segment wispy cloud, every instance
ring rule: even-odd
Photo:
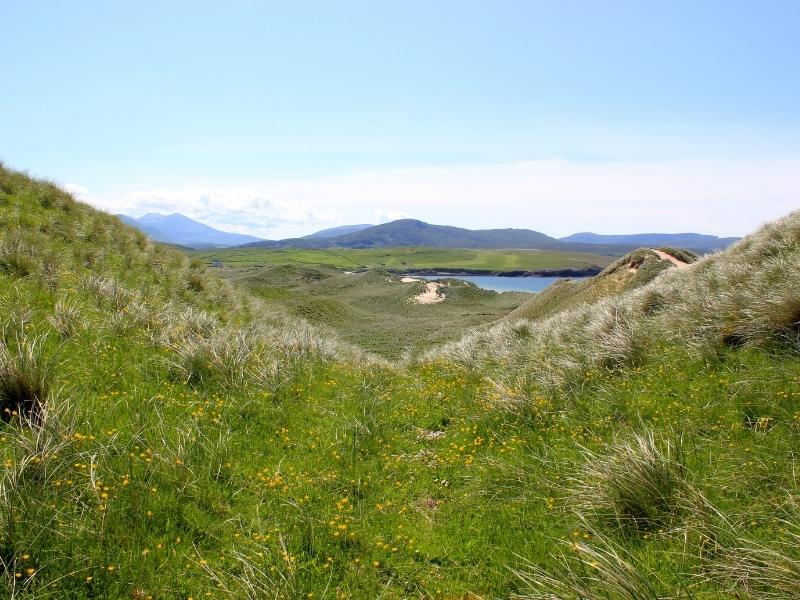
[[[275,229],[298,228],[316,228],[339,222],[340,217],[335,210],[320,209],[303,202],[283,201],[271,199],[266,188],[216,188],[205,184],[177,187],[144,188],[136,189],[117,199],[101,201],[93,197],[85,187],[72,184],[72,188],[77,192],[80,198],[109,210],[139,217],[149,212],[170,213],[177,212],[227,231],[246,233],[266,237],[275,237]]]

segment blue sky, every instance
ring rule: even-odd
[[[3,91],[0,95],[0,156],[7,164],[59,181],[93,204],[116,212],[179,211],[223,228],[277,238],[349,222],[374,222],[400,216],[471,227],[528,227],[561,236],[580,229],[619,233],[652,230],[740,234],[800,204],[800,2],[447,1],[359,2],[73,2],[0,2]]]

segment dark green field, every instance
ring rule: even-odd
[[[209,264],[213,261],[220,261],[226,266],[237,267],[261,265],[324,265],[346,270],[374,268],[398,272],[425,269],[455,270],[460,269],[481,270],[489,272],[526,271],[535,271],[551,269],[582,269],[594,266],[604,267],[613,262],[614,257],[595,254],[538,250],[488,250],[427,248],[336,249],[324,250],[270,249],[256,248],[236,248],[210,251],[195,251],[190,254]]]

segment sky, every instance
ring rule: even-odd
[[[178,212],[223,229],[277,240],[349,223],[376,223],[404,217],[471,228],[521,227],[561,236],[578,231],[613,233],[694,231],[739,236],[800,206],[800,1],[750,1],[448,0],[267,2],[253,0],[108,2],[0,0],[2,87],[0,95],[0,161],[62,184],[82,200],[114,213]]]

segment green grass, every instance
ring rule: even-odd
[[[416,248],[346,249],[312,250],[246,248],[207,251],[195,251],[190,254],[210,264],[217,259],[226,266],[237,267],[272,265],[325,265],[345,270],[368,269],[380,269],[394,271],[411,271],[419,269],[433,269],[446,270],[467,269],[491,272],[530,271],[553,269],[582,269],[594,266],[605,267],[613,261],[613,257],[591,254],[538,250],[492,250]]]
[[[531,294],[521,292],[497,293],[450,279],[443,291],[445,301],[437,304],[421,305],[411,302],[412,298],[424,290],[424,283],[405,283],[383,271],[344,274],[335,268],[286,265],[262,267],[225,268],[218,271],[226,279],[246,288],[266,305],[334,332],[342,339],[384,357],[397,359],[407,352],[421,351],[434,345],[459,339],[467,329],[493,322],[504,317],[529,298]]]
[[[777,224],[723,256],[683,272],[666,272],[646,287],[539,322],[504,323],[436,353],[401,363],[371,359],[219,279],[48,185],[0,168],[0,237],[14,240],[12,268],[0,270],[0,336],[5,364],[29,364],[46,390],[43,419],[33,424],[13,417],[0,426],[0,587],[8,598],[625,598],[794,598],[797,592],[800,504],[796,449],[800,440],[800,355],[797,350],[796,219]],[[270,277],[292,275],[292,287],[320,286],[308,305],[328,319],[346,309],[323,301],[325,293],[342,294],[343,274],[253,269],[258,285],[286,298]],[[663,295],[658,309],[639,310],[648,291]],[[371,288],[361,283],[351,290],[352,302]],[[2,370],[5,378],[28,377],[14,368]]]

